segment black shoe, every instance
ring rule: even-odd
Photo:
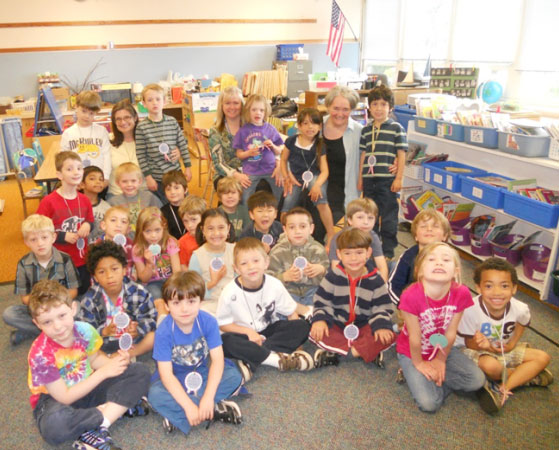
[[[492,381],[486,381],[484,385],[477,393],[477,394],[481,408],[487,413],[491,415],[494,415],[498,413],[502,406],[502,396],[498,388],[497,384]]]
[[[397,372],[396,378],[396,382],[399,384],[403,384],[406,382],[403,371],[400,367]]]
[[[146,397],[142,397],[138,403],[137,405],[132,408],[129,408],[124,414],[124,416],[131,418],[135,417],[139,417],[148,415],[150,410],[149,404]]]
[[[26,334],[19,330],[12,330],[10,334],[10,342],[12,346],[16,346],[31,336],[27,334]]]
[[[373,363],[382,369],[385,369],[384,356],[384,352],[381,351],[373,361]]]
[[[169,434],[173,432],[177,428],[166,418],[164,418],[163,421],[163,427],[165,431]]]
[[[337,354],[321,349],[317,349],[314,355],[314,362],[315,368],[323,367],[325,366],[332,365],[337,366],[339,363],[339,358]]]
[[[215,405],[213,421],[220,421],[225,423],[229,423],[237,425],[242,423],[242,416],[241,411],[239,407],[235,402],[228,400],[222,400]]]

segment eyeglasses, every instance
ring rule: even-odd
[[[133,117],[129,115],[123,117],[115,118],[115,122],[117,123],[121,123],[121,122],[133,120]]]

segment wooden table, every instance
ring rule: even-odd
[[[53,184],[59,180],[56,174],[55,162],[55,158],[56,154],[60,151],[60,140],[51,143],[49,150],[46,154],[45,159],[34,178],[35,182],[45,182],[47,186],[48,193],[51,193]]]

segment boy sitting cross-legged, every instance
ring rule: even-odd
[[[296,370],[307,371],[314,367],[312,357],[307,353],[298,349],[307,339],[310,326],[306,321],[299,319],[296,311],[297,305],[280,281],[273,277],[265,274],[269,261],[264,244],[255,238],[244,238],[235,244],[234,253],[235,269],[239,276],[227,284],[220,295],[216,316],[221,329],[225,356],[237,359],[245,381],[249,380],[253,371],[262,364],[277,368],[281,371]],[[280,320],[279,314],[288,317],[288,320]]]
[[[313,297],[319,285],[329,266],[329,261],[324,246],[312,238],[314,227],[311,214],[305,209],[300,207],[295,207],[284,214],[283,220],[285,233],[281,237],[270,253],[270,264],[267,272],[282,281],[293,298],[298,304],[298,314],[302,310],[304,316],[312,314],[312,309]]]
[[[74,448],[89,448],[107,450],[116,450],[120,448],[112,441],[108,427],[124,414],[143,415],[147,414],[142,397],[148,392],[150,372],[148,367],[140,363],[130,363],[130,355],[122,350],[112,360],[99,351],[103,340],[91,325],[73,320],[77,305],[73,303],[66,289],[54,280],[41,280],[32,290],[29,305],[34,322],[42,332],[32,345],[28,357],[29,368],[28,383],[31,393],[30,402],[33,409],[33,414],[41,435],[50,445],[58,445],[75,438]]]
[[[391,315],[393,311],[393,305],[388,295],[386,284],[370,260],[371,250],[371,239],[370,234],[355,228],[345,230],[337,237],[337,255],[340,262],[336,268],[330,269],[322,281],[314,297],[312,325],[310,340],[320,347],[315,353],[314,358],[316,367],[338,363],[338,355],[346,355],[350,353],[356,357],[360,357],[366,362],[374,361],[383,368],[382,360],[378,358],[381,352],[392,344],[395,338],[392,328]]]
[[[134,340],[134,344],[128,353],[133,357],[146,353],[152,349],[157,316],[151,295],[143,286],[130,280],[125,276],[127,264],[126,256],[122,247],[111,241],[104,241],[89,248],[87,261],[89,270],[93,276],[94,283],[81,299],[81,307],[77,317],[93,326],[103,338],[103,351],[111,354],[117,351],[119,347],[119,339],[122,334],[129,333]],[[122,312],[126,313],[130,321],[126,328],[120,330],[116,325],[114,319],[117,314]]]
[[[267,253],[269,253],[270,249],[274,246],[283,230],[281,223],[276,220],[277,212],[277,200],[271,192],[265,191],[258,191],[249,197],[247,204],[251,221],[247,224],[240,235],[241,238],[248,237],[254,237],[263,242]]]
[[[209,313],[200,310],[200,303],[204,300],[205,290],[205,282],[198,273],[191,271],[174,273],[164,284],[162,296],[169,313],[161,323],[156,332],[153,356],[157,364],[157,369],[148,395],[149,401],[156,411],[164,417],[164,427],[169,433],[176,427],[187,435],[191,428],[207,420],[217,420],[240,425],[242,419],[240,409],[236,403],[227,399],[238,391],[242,383],[241,375],[233,363],[224,359],[221,338],[216,320]]]
[[[6,324],[15,328],[10,334],[10,341],[12,345],[17,345],[25,339],[38,336],[40,331],[34,324],[28,307],[31,290],[36,283],[42,279],[50,279],[58,282],[68,289],[69,296],[74,299],[77,294],[79,283],[79,275],[69,255],[56,249],[53,245],[56,237],[52,220],[48,217],[37,214],[32,214],[23,221],[21,226],[24,242],[31,251],[18,261],[14,293],[21,296],[21,304],[10,306],[3,311],[3,319]]]

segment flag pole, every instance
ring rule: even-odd
[[[354,37],[355,41],[359,42],[359,40],[356,36],[356,35],[351,26],[351,25],[347,19],[347,18],[343,12],[341,8],[338,3],[338,9],[339,7],[340,11],[346,19],[345,21]]]

